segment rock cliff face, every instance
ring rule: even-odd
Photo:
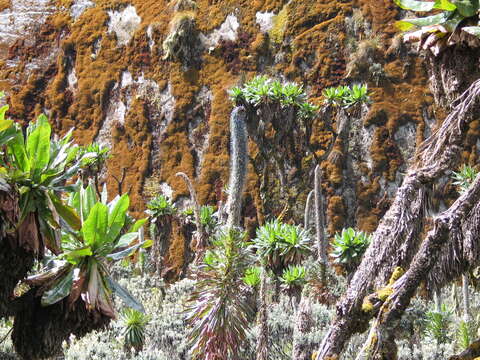
[[[333,156],[322,164],[325,176],[323,187],[328,198],[328,216],[331,233],[347,225],[371,232],[385,211],[417,146],[443,117],[443,110],[435,108],[427,84],[426,62],[413,50],[403,45],[392,23],[402,15],[391,0],[174,0],[0,0],[0,87],[6,91],[12,118],[25,122],[42,112],[48,113],[58,133],[75,126],[75,138],[81,143],[99,141],[110,146],[114,158],[108,165],[105,178],[114,193],[118,187],[112,176],[119,178],[125,170],[125,191],[131,189],[135,213],[143,211],[145,201],[156,191],[171,193],[176,201],[184,201],[188,193],[184,183],[174,175],[180,171],[194,178],[201,203],[217,201],[218,189],[228,182],[229,154],[229,117],[232,106],[226,91],[255,74],[262,73],[303,84],[314,103],[321,104],[321,92],[325,87],[355,82],[367,82],[373,93],[373,104],[351,119],[348,135],[335,143]],[[289,186],[287,217],[300,219],[308,191],[312,186],[314,165],[311,154],[306,153],[300,165],[286,170]],[[252,223],[256,222],[260,194],[257,173],[250,167],[244,216]],[[332,135],[324,130],[321,117],[316,123],[311,140],[314,149],[320,156],[328,146]],[[270,180],[271,197],[278,200],[270,208],[276,216],[283,210],[276,180]],[[476,160],[476,142],[466,145],[464,161]],[[171,265],[183,259],[180,253],[177,260],[169,259]],[[256,153],[255,144],[250,143],[251,154]],[[479,131],[471,128],[473,136]],[[449,193],[448,187],[439,191]]]

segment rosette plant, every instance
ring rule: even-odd
[[[479,0],[442,0],[428,1],[406,0],[393,0],[397,5],[403,9],[419,12],[427,12],[434,11],[434,13],[425,17],[399,20],[396,24],[399,29],[403,31],[415,30],[405,34],[404,40],[414,42],[419,41],[419,47],[425,49],[430,49],[435,56],[448,46],[465,41],[469,42],[474,41],[478,42],[475,37],[480,37],[480,30],[478,13],[480,8]]]
[[[38,275],[32,276],[26,279],[26,283],[39,289],[36,294],[41,294],[41,305],[46,306],[55,304],[63,299],[67,298],[67,304],[71,305],[81,298],[89,311],[97,312],[111,318],[115,318],[115,312],[112,302],[112,292],[117,295],[131,308],[143,312],[143,306],[138,302],[110,276],[109,269],[111,263],[124,259],[141,247],[150,247],[151,241],[133,242],[139,238],[139,231],[147,219],[138,220],[128,230],[124,229],[129,203],[128,193],[107,203],[105,190],[101,200],[97,199],[96,192],[91,183],[85,190],[80,183],[79,190],[70,196],[69,203],[76,211],[72,213],[71,223],[80,223],[78,228],[66,226],[62,234],[61,248],[63,252],[57,256],[58,265],[54,268]],[[72,218],[78,213],[78,220]]]
[[[15,125],[13,132],[8,130],[6,135],[9,139],[6,151],[0,161],[0,176],[3,180],[2,190],[13,192],[18,195],[18,218],[15,225],[23,240],[27,242],[24,247],[41,256],[44,252],[44,245],[55,254],[60,253],[60,228],[62,223],[68,221],[73,228],[78,228],[80,224],[75,217],[71,208],[64,205],[58,196],[59,193],[74,191],[75,187],[71,185],[67,185],[67,181],[77,174],[86,158],[94,157],[96,153],[86,153],[77,158],[78,147],[73,145],[71,141],[72,130],[59,140],[51,139],[51,128],[46,117],[42,114],[36,122],[31,123],[26,130],[26,135],[24,135],[19,125]],[[29,237],[21,235],[28,233]]]

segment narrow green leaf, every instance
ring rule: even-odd
[[[125,289],[116,282],[111,277],[107,276],[106,279],[109,286],[113,291],[116,294],[124,301],[127,306],[143,313],[145,312],[143,305],[139,302]]]
[[[73,282],[74,269],[72,269],[64,276],[59,279],[52,288],[44,293],[41,299],[41,306],[47,306],[52,305],[63,299],[69,295]]]
[[[96,203],[91,209],[89,214],[82,227],[82,233],[84,237],[85,243],[90,246],[95,250],[101,246],[105,238],[108,224],[108,209],[106,205],[100,203]]]

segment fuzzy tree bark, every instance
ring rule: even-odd
[[[426,279],[426,275],[433,269],[439,258],[444,245],[448,242],[463,239],[465,230],[476,233],[480,232],[480,222],[475,222],[472,229],[463,228],[464,219],[478,213],[480,206],[480,175],[477,178],[467,192],[458,198],[450,208],[434,218],[433,227],[428,233],[410,267],[406,273],[392,285],[392,293],[383,304],[371,330],[368,347],[369,353],[367,359],[383,360],[392,359],[392,349],[396,349],[394,332],[398,329],[399,322],[421,282]]]
[[[303,292],[302,296],[296,312],[293,336],[293,343],[292,360],[311,360],[311,356],[314,350],[311,343],[307,341],[307,336],[311,331],[313,326],[312,307],[311,300],[308,295]]]
[[[205,246],[205,242],[207,239],[207,235],[205,231],[201,222],[201,215],[200,217],[201,210],[195,189],[190,179],[184,172],[179,172],[175,175],[181,177],[187,185],[193,205],[194,216],[196,229],[195,238],[195,244],[192,244],[192,250],[199,249],[203,249]]]
[[[261,281],[259,297],[260,304],[258,314],[258,320],[259,332],[256,350],[256,360],[268,360],[268,340],[269,342],[268,326],[267,319],[268,321],[267,306],[267,274],[265,268],[266,267],[262,267],[261,277]]]
[[[226,206],[227,208],[227,228],[237,227],[240,226],[241,215],[242,197],[246,179],[247,172],[248,152],[248,136],[246,122],[246,110],[242,107],[236,107],[232,112],[230,121],[231,151],[231,167],[229,185],[229,194]]]
[[[311,216],[312,199],[314,195],[314,190],[310,191],[307,197],[304,214],[304,227],[307,231],[310,228]]]
[[[314,191],[315,195],[315,218],[316,232],[318,255],[318,259],[320,264],[321,276],[321,280],[324,284],[326,281],[326,269],[328,260],[327,257],[327,245],[325,235],[325,220],[324,201],[322,193],[321,183],[322,179],[320,166],[318,164],[315,169]]]
[[[346,343],[354,333],[365,331],[371,315],[362,311],[361,306],[366,295],[373,290],[374,286],[380,286],[386,283],[390,273],[395,267],[408,268],[419,246],[419,235],[422,229],[426,203],[425,199],[426,187],[430,185],[447,170],[453,167],[460,151],[465,130],[468,124],[472,121],[479,104],[480,81],[476,81],[469,88],[454,104],[454,109],[437,131],[418,148],[414,164],[405,177],[402,185],[398,190],[392,205],[385,215],[372,237],[372,241],[349,285],[346,295],[342,298],[337,306],[337,315],[321,345],[318,353],[317,360],[335,359],[339,357]]]

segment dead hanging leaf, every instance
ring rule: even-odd
[[[72,309],[74,305],[80,296],[80,295],[84,290],[84,286],[86,278],[86,271],[82,269],[78,274],[78,278],[74,279],[73,286],[72,284],[71,292],[68,298],[67,304],[70,309]]]
[[[37,255],[42,251],[43,245],[39,235],[39,231],[35,215],[34,213],[29,213],[24,220],[20,225],[17,230],[18,234],[18,246]]]

